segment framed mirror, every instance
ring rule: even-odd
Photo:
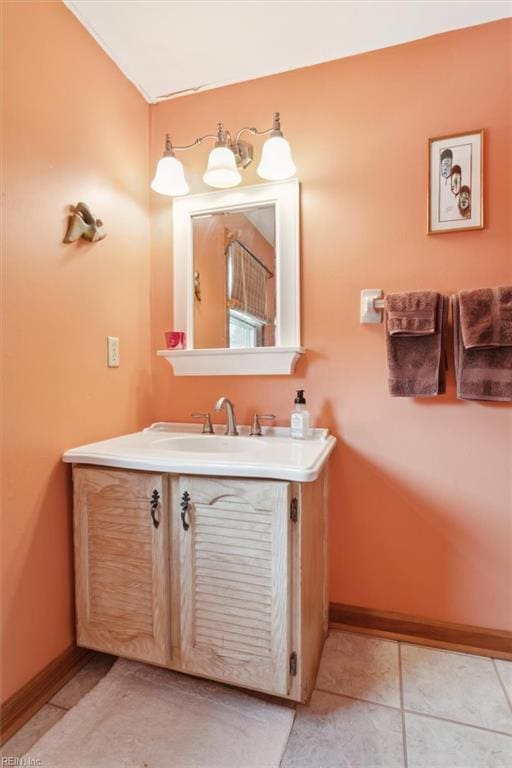
[[[300,344],[299,198],[299,183],[294,180],[246,187],[175,199],[173,203],[174,299],[173,330],[185,332],[186,349],[162,350],[158,354],[167,358],[177,375],[281,374],[292,372],[296,361],[303,350]]]

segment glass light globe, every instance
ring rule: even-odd
[[[291,155],[290,147],[288,141],[281,136],[272,136],[264,142],[260,163],[257,169],[257,173],[261,178],[272,181],[287,179],[295,174],[296,168]]]
[[[241,181],[242,177],[236,166],[236,161],[233,152],[227,146],[217,146],[209,153],[208,165],[203,177],[203,181],[211,187],[220,188],[229,188],[238,185]]]
[[[172,196],[186,195],[189,191],[189,187],[186,181],[182,163],[173,156],[166,155],[159,160],[155,176],[151,183],[151,188],[156,192],[163,195]]]

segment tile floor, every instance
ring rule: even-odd
[[[281,768],[512,768],[512,662],[434,649],[332,629],[326,644],[318,676],[316,689],[308,706],[299,706]],[[1,748],[0,757],[20,757],[87,692],[104,676],[114,661],[113,657],[98,654],[14,736]]]
[[[512,663],[473,655],[451,652],[357,634],[333,630],[326,642],[314,693],[309,706],[299,706],[292,731],[282,763],[282,768],[512,768]]]

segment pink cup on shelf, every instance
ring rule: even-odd
[[[185,333],[178,331],[169,331],[164,333],[165,337],[166,347],[169,349],[183,349],[185,346]]]

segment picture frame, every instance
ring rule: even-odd
[[[484,128],[462,133],[440,136],[428,140],[428,216],[427,235],[452,232],[484,229],[483,169],[484,165]]]

